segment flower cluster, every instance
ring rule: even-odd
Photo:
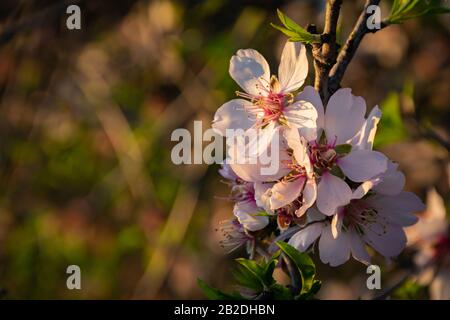
[[[412,225],[418,220],[412,213],[423,210],[424,206],[419,198],[412,193],[403,191],[405,179],[403,174],[397,170],[397,165],[380,152],[372,150],[374,138],[381,113],[376,105],[366,118],[366,104],[364,99],[353,95],[349,88],[338,89],[329,99],[325,107],[319,94],[313,87],[307,86],[300,90],[308,74],[308,65],[305,46],[299,42],[287,42],[283,50],[277,76],[271,75],[268,63],[261,54],[252,49],[240,50],[231,58],[229,73],[244,92],[237,92],[239,99],[234,99],[221,106],[216,113],[211,127],[224,136],[230,130],[239,130],[244,137],[250,130],[256,131],[258,143],[253,143],[252,138],[245,146],[229,144],[230,161],[223,165],[220,174],[231,182],[235,219],[231,225],[232,232],[227,235],[227,242],[237,247],[244,243],[253,251],[258,240],[265,244],[283,239],[303,253],[317,245],[322,262],[335,266],[341,265],[351,257],[368,265],[370,258],[366,245],[371,247],[386,258],[396,257],[404,248],[406,243],[404,227]],[[275,142],[277,146],[277,170],[268,174],[264,172],[261,157]],[[254,160],[245,163],[234,161],[236,154],[244,154]]]

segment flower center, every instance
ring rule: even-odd
[[[388,222],[385,218],[379,215],[376,209],[367,206],[363,201],[359,200],[352,200],[349,205],[344,208],[341,214],[344,214],[344,218],[343,225],[346,229],[351,226],[360,234],[363,235],[367,231],[375,232],[376,234],[380,236],[386,233],[386,229]],[[375,224],[379,226],[379,228],[372,228]]]
[[[323,170],[330,170],[336,163],[337,157],[338,155],[334,148],[334,144],[330,145],[331,144],[320,144],[316,142],[310,145],[310,159],[312,164],[316,169]]]
[[[232,201],[237,202],[255,201],[254,194],[254,190],[252,184],[248,183],[243,183],[241,184],[237,184],[233,186],[231,191],[231,195],[230,197]]]
[[[293,94],[281,92],[279,82],[275,75],[271,79],[270,87],[261,86],[264,90],[266,94],[264,96],[261,92],[257,95],[236,91],[236,95],[251,101],[253,104],[244,106],[245,110],[249,113],[255,115],[257,119],[257,127],[264,127],[272,121],[276,121],[283,125],[283,113],[285,108],[293,102],[294,98]]]
[[[231,219],[229,220],[225,220],[220,222],[219,228],[223,238],[220,242],[220,244],[227,252],[231,252],[250,242],[254,240],[253,236],[247,233],[244,228],[237,219]]]
[[[282,178],[283,181],[287,182],[291,182],[301,177],[305,177],[307,174],[306,168],[302,165],[298,163],[297,162],[293,155],[293,150],[289,148],[287,151],[291,159],[283,160],[281,161],[285,166],[291,170],[287,175]]]

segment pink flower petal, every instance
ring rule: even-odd
[[[377,151],[365,150],[356,150],[349,153],[349,154],[338,160],[338,165],[349,179],[356,182],[363,182],[372,178],[386,171],[387,167],[387,158],[381,153]]]
[[[371,260],[369,255],[366,249],[365,248],[365,244],[363,239],[357,234],[355,230],[351,229],[348,234],[349,234],[351,251],[353,257],[357,260],[364,264],[369,265]]]
[[[306,251],[309,247],[321,234],[322,230],[324,226],[322,223],[314,223],[301,230],[292,236],[288,243],[294,247],[298,250],[302,252]]]
[[[303,133],[305,138],[309,141],[315,140],[319,137],[321,132],[324,128],[324,109],[322,101],[320,96],[318,92],[311,86],[305,86],[303,91],[298,94],[295,99],[297,101],[308,101],[313,105],[317,112],[316,126],[317,128],[316,132],[309,133],[305,129]]]
[[[300,88],[303,84],[308,74],[308,63],[306,53],[306,49],[304,45],[300,42],[293,42],[287,41],[285,45],[283,50],[279,67],[278,72],[281,88],[283,92],[291,92],[296,90]]]
[[[246,111],[244,106],[252,104],[250,102],[242,99],[234,99],[222,105],[216,112],[213,119],[212,123],[212,127],[215,131],[223,136],[227,135],[225,130],[230,129],[234,130],[239,129],[247,130],[249,128],[254,124],[254,120],[250,119]]]
[[[306,168],[307,172],[310,172],[311,166],[310,159],[307,150],[307,142],[300,135],[299,131],[295,129],[288,128],[284,130],[284,135],[286,139],[288,147],[292,149],[294,157],[296,162]]]
[[[272,159],[263,159],[262,156],[258,157],[249,157],[247,151],[239,149],[238,145],[231,145],[228,154],[229,156],[228,163],[233,171],[243,180],[251,182],[269,182],[277,180],[289,173],[291,169],[287,167],[283,160],[287,160],[290,158],[286,151],[287,150],[280,150],[279,156]]]
[[[309,208],[311,208],[316,200],[317,196],[317,188],[316,183],[314,179],[308,179],[303,191],[302,194],[303,205],[295,212],[296,216],[299,217],[303,216]]]
[[[350,242],[347,233],[340,233],[337,238],[333,238],[330,226],[328,226],[323,228],[319,242],[319,252],[321,261],[326,264],[330,264],[330,266],[336,266],[340,265],[344,263],[349,260],[350,254]]]
[[[397,170],[398,164],[391,162],[393,161],[388,161],[388,166],[387,171],[382,174],[380,183],[379,183],[372,188],[380,194],[389,195],[395,195],[399,193],[403,190],[405,183],[405,177],[402,172]]]
[[[273,187],[274,183],[264,183],[258,182],[254,184],[255,195],[256,205],[260,207],[265,209],[268,213],[272,213],[272,211],[270,208],[270,200],[269,193],[271,188]]]
[[[351,89],[346,88],[344,89],[340,89],[331,96],[327,105],[325,116],[325,130],[326,136],[329,142],[336,141],[337,145],[346,143],[356,135],[361,129],[365,121],[365,116],[366,107],[364,99],[360,97],[356,97],[351,94]]]
[[[242,89],[248,93],[258,96],[266,96],[270,86],[270,69],[268,64],[264,57],[257,51],[252,49],[241,49],[231,58],[229,72],[231,76]]]
[[[331,231],[334,239],[336,239],[342,231],[342,230],[344,215],[342,211],[343,210],[339,210],[342,212],[339,212],[333,216],[331,223]]]
[[[364,238],[366,242],[378,252],[382,255],[387,258],[391,258],[396,256],[401,253],[404,248],[406,244],[406,237],[403,228],[397,225],[389,224],[383,224],[375,222],[371,224],[364,228]]]
[[[269,220],[267,216],[258,215],[262,210],[256,206],[255,202],[251,201],[246,201],[244,202],[239,202],[235,204],[234,209],[234,214],[241,224],[247,229],[251,231],[255,231],[260,230],[269,224]]]
[[[282,181],[275,184],[271,191],[271,195],[270,199],[271,209],[275,210],[285,206],[289,204],[299,197],[302,191],[306,179],[304,178],[299,178],[291,182]]]
[[[283,112],[284,116],[286,119],[290,128],[294,128],[298,129],[299,133],[308,141],[314,140],[316,137],[317,128],[316,130],[317,111],[310,102],[302,100],[297,101],[285,108]]]
[[[365,121],[361,130],[356,137],[352,139],[351,144],[355,150],[372,150],[374,140],[377,129],[377,126],[380,120],[382,113],[378,106],[375,106],[371,111],[369,115]]]
[[[327,172],[325,172],[322,176],[321,180],[318,185],[317,206],[320,211],[324,214],[330,216],[336,213],[337,208],[348,204],[351,198],[352,194],[350,187],[341,179]]]
[[[411,212],[419,212],[425,210],[425,206],[421,199],[413,193],[409,192],[402,192],[397,195],[391,196],[378,194],[367,198],[365,201],[375,208],[379,211],[400,212],[410,213]]]

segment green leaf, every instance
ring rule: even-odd
[[[277,283],[275,283],[275,284],[271,286],[270,291],[271,291],[273,295],[273,299],[278,300],[290,300],[294,299],[294,297],[291,290],[288,288],[284,286]]]
[[[256,261],[241,258],[236,260],[239,264],[238,269],[237,267],[238,272],[236,280],[238,280],[240,284],[247,287],[259,292],[268,289],[275,281],[272,276],[275,267],[276,261],[272,259],[268,262],[264,262],[257,263]]]
[[[207,284],[207,283],[200,279],[196,279],[199,286],[200,287],[207,298],[213,300],[233,300],[244,299],[240,294],[236,293],[231,294],[225,293],[218,289],[212,287]]]
[[[335,151],[339,154],[346,154],[350,153],[351,149],[352,149],[352,145],[348,144],[341,144],[334,147]]]
[[[312,34],[305,29],[300,26],[291,19],[284,14],[279,10],[277,8],[277,13],[280,20],[284,27],[271,23],[271,26],[280,31],[289,37],[289,41],[296,42],[302,42],[307,44],[318,43],[320,42],[320,35]]]
[[[297,297],[295,298],[298,300],[307,300],[312,298],[317,294],[321,287],[321,281],[317,280],[314,280],[310,290],[301,294]]]
[[[450,12],[450,8],[445,6],[440,6],[440,1],[436,0],[395,0],[392,5],[390,15],[386,22],[389,24],[398,24],[410,19],[416,18],[428,15],[435,14],[442,14]]]
[[[239,265],[232,269],[233,278],[234,277],[238,285],[243,286],[241,287],[249,288],[256,292],[261,292],[265,289],[262,283],[259,278],[254,273],[249,271],[248,269],[241,265]]]
[[[294,262],[298,269],[302,278],[302,286],[300,295],[305,293],[310,292],[313,287],[315,274],[315,266],[308,254],[299,251],[293,247],[286,243],[278,240],[277,244],[283,253],[287,256]]]

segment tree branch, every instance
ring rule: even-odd
[[[321,95],[322,99],[326,100],[328,91],[328,75],[331,68],[336,61],[337,52],[336,35],[337,24],[339,16],[340,8],[342,4],[342,0],[328,0],[327,2],[325,16],[325,23],[324,30],[321,36],[321,44],[317,44],[313,45],[313,50],[315,74],[315,88]]]
[[[332,68],[329,75],[329,79],[328,94],[331,95],[340,87],[340,83],[349,64],[361,42],[365,34],[371,32],[375,32],[387,26],[387,23],[381,23],[380,29],[375,29],[369,30],[367,27],[367,18],[370,16],[367,12],[367,8],[372,5],[378,5],[381,0],[367,0],[365,4],[364,8],[357,21],[352,31],[343,47],[339,53],[336,64]]]

